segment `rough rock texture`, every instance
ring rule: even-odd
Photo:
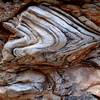
[[[7,3],[0,2],[0,22],[5,21],[10,18],[14,17],[15,15],[16,14],[17,14],[20,9],[22,5],[21,3],[11,3],[7,2]]]
[[[27,13],[27,9],[23,14],[23,10],[20,14],[19,13],[18,20],[16,20],[16,16],[12,19],[10,20],[2,23],[0,27],[0,60],[2,61],[5,57],[6,59],[4,60],[10,60],[7,62],[1,62],[0,69],[0,100],[99,100],[100,98],[100,37],[100,25],[99,20],[100,14],[98,14],[99,12],[99,3],[95,3],[97,4],[85,4],[81,8],[79,4],[78,6],[72,5],[60,5],[59,8],[65,10],[66,14],[68,13],[68,15],[66,18],[69,24],[71,20],[73,22],[72,26],[74,27],[74,28],[70,28],[73,34],[69,33],[68,32],[69,37],[73,37],[77,40],[79,39],[75,34],[72,29],[76,29],[78,35],[78,29],[80,27],[86,30],[82,33],[84,34],[88,32],[89,36],[85,37],[82,42],[81,43],[79,48],[83,48],[78,50],[75,43],[73,43],[74,45],[70,43],[69,47],[71,45],[73,46],[71,48],[75,47],[77,48],[75,48],[77,52],[71,52],[67,58],[63,60],[63,56],[59,61],[59,59],[63,53],[62,53],[58,56],[53,56],[56,54],[52,52],[50,54],[49,52],[49,57],[44,60],[42,59],[44,62],[51,59],[52,60],[56,57],[55,63],[52,61],[49,63],[45,63],[45,64],[37,62],[34,61],[29,54],[32,51],[28,52],[24,57],[22,54],[22,57],[14,55],[14,60],[10,59],[9,52],[6,52],[6,54],[2,54],[5,52],[4,48],[11,50],[10,52],[13,57],[13,50],[17,48],[18,50],[18,44],[14,41],[15,45],[12,44],[14,40],[22,38],[19,28],[20,30],[24,27],[20,28],[23,23],[22,18],[28,18],[26,15]],[[61,23],[57,22],[58,20],[54,20],[55,16],[50,15],[50,13],[47,13],[47,15],[41,15],[41,18],[49,17],[48,20],[54,25],[55,23],[55,27],[52,27],[55,29],[56,26],[61,31],[65,28],[60,28],[62,27],[64,22],[60,19],[59,20]],[[29,14],[29,19],[32,17],[34,21],[38,22],[42,28],[40,29],[43,29],[42,25],[43,26],[47,29],[49,29],[44,25],[46,25],[50,26],[51,24],[48,25],[48,22],[45,24],[40,20],[39,21],[33,16],[38,15],[38,8],[34,11],[35,13],[36,14],[32,14],[33,9]],[[31,44],[25,44],[22,48],[27,46],[34,45],[36,42],[34,36],[29,34],[29,30],[23,33],[26,35],[26,40],[27,40],[29,35],[32,37],[30,40],[34,40]],[[37,61],[38,61],[46,56],[46,54],[42,55],[34,55],[37,57]],[[73,21],[74,17],[82,23],[85,25],[80,26],[77,22],[78,21]],[[44,40],[44,38],[43,37],[52,39],[50,37],[40,36],[41,37],[37,39],[39,40]],[[60,46],[55,49],[54,47],[50,49],[53,50],[57,50],[56,52],[60,51]],[[60,16],[62,15],[62,19],[64,16],[55,11],[56,9],[51,13],[59,14],[57,15]],[[61,35],[67,30],[65,30],[56,37],[55,35],[55,37],[61,39],[60,35]],[[93,43],[96,42],[96,44],[88,46],[89,42]],[[52,46],[51,44],[52,40],[48,41],[51,47]],[[95,12],[95,14],[96,21],[93,19],[94,15]],[[93,38],[88,41],[89,37],[90,37],[93,36]],[[42,35],[41,30],[38,34]],[[75,22],[78,28],[74,26]],[[83,45],[82,44],[86,45],[85,50]],[[81,33],[79,33],[79,36],[82,37]],[[56,30],[54,34],[58,34]],[[94,12],[91,12],[91,8],[94,11]],[[67,50],[68,49],[67,45],[65,49]],[[32,8],[30,6],[29,12]],[[48,9],[44,10],[44,11],[48,10],[49,12],[49,7]],[[49,15],[53,17],[54,18],[50,18]],[[58,44],[59,46],[59,41],[56,41]],[[63,61],[66,63],[62,64],[62,62]],[[65,42],[64,40],[65,36],[62,41]],[[11,43],[11,44],[7,46],[7,44]],[[70,15],[73,17],[68,17]],[[67,18],[71,19],[69,21]],[[27,43],[30,41],[25,41]],[[59,23],[59,26],[56,25]],[[39,30],[39,26],[37,30]],[[48,32],[48,30],[44,32]],[[54,35],[52,31],[51,34],[53,34]],[[69,52],[65,53],[65,55]],[[68,28],[69,30],[69,27],[65,27]],[[34,27],[36,27],[35,24]],[[71,40],[71,38],[68,39]],[[44,52],[46,52],[45,49]],[[7,55],[8,59],[6,57]],[[54,23],[52,22],[55,21]],[[32,23],[31,26],[33,25]],[[30,28],[33,29],[35,28]],[[48,28],[51,29],[53,28]],[[28,37],[27,35],[28,32]],[[21,42],[22,44],[22,39]],[[86,40],[85,44],[84,43]],[[69,43],[68,41],[67,44]],[[14,48],[12,47],[15,46]]]
[[[95,28],[95,26],[93,27],[90,25],[93,25],[93,21],[95,24],[96,22],[96,25],[100,26],[100,3],[96,3],[94,4],[85,4],[81,6],[81,7],[77,5],[78,6],[74,5],[65,5],[60,7],[65,10],[65,11],[70,13],[74,16],[79,17],[79,20],[85,22],[85,24],[92,24],[87,26],[91,26],[93,28]],[[88,21],[86,23],[86,20],[91,20],[92,22],[88,22]]]

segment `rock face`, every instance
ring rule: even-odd
[[[50,4],[46,4],[34,4],[30,5],[24,10],[15,16],[15,12],[13,13],[15,17],[11,16],[3,22],[2,17],[1,20],[2,22],[0,28],[0,61],[1,59],[0,68],[0,100],[99,100],[100,96],[100,38],[100,29],[99,18],[97,15],[97,19],[95,22],[92,18],[92,14],[89,15],[87,12],[90,12],[91,8],[96,14],[96,16],[99,11],[99,3],[83,5],[82,7],[73,5],[66,5],[58,6],[59,4],[56,6]],[[23,2],[30,3],[27,0]],[[96,8],[96,13],[94,10]]]
[[[0,2],[0,22],[8,20],[10,18],[14,17],[15,15],[16,14],[17,14],[20,9],[22,5],[21,3],[16,4],[18,3],[13,4],[15,3],[6,3]]]
[[[15,62],[13,60],[17,59],[17,65],[19,60],[19,64],[46,64],[50,65],[52,63],[53,66],[59,66],[65,64],[65,62],[73,62],[78,58],[80,57],[81,61],[90,51],[91,53],[91,51],[92,48],[96,48],[99,44],[100,40],[99,34],[100,30],[99,26],[97,32],[85,26],[73,17],[59,9],[55,7],[49,6],[40,5],[38,6],[30,6],[27,10],[23,12],[18,16],[12,20],[7,21],[9,22],[4,22],[3,26],[10,31],[14,33],[16,33],[16,35],[15,39],[12,39],[7,42],[4,46],[2,53],[3,53],[3,61],[11,61]],[[23,59],[24,59],[24,63],[23,63]],[[80,56],[82,54],[81,58]]]

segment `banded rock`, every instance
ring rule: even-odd
[[[100,35],[99,37],[100,32],[100,28],[98,26],[98,30],[94,29],[88,27],[72,16],[66,13],[58,8],[47,5],[38,5],[36,6],[31,6],[16,17],[13,18],[13,20],[9,20],[8,22],[4,22],[3,25],[4,27],[16,35],[13,39],[9,40],[4,46],[2,53],[3,53],[3,61],[9,61],[16,62],[19,64],[42,64],[51,65],[55,66],[66,65],[66,61],[67,63],[71,63],[83,60],[91,51],[93,49],[97,48],[99,44],[100,40]]]

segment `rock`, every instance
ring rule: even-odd
[[[14,3],[7,3],[9,2],[5,3],[0,2],[0,22],[5,21],[15,16],[18,12],[22,6],[22,4],[20,3],[12,4]]]
[[[84,91],[91,91],[91,93],[96,95],[98,96],[100,95],[96,92],[97,90],[97,89],[96,87],[95,89],[96,83],[98,87],[100,83],[100,73],[99,75],[100,70],[98,68],[97,70],[90,65],[90,68],[89,66],[85,64],[86,65],[82,64],[84,65],[74,66],[73,67],[60,70],[55,71],[50,74],[53,79],[55,83],[54,91],[53,92],[58,95],[62,96],[69,95],[76,95],[76,96],[81,94]]]
[[[79,17],[79,20],[81,20],[81,16],[82,16],[82,20],[84,20],[84,23],[86,19],[87,20],[89,20],[88,24],[89,23],[92,23],[93,24],[93,21],[96,25],[100,26],[100,17],[99,19],[100,15],[100,7],[99,3],[94,3],[96,4],[84,4],[83,6],[75,5],[64,5],[60,7],[67,12],[71,13],[73,16],[78,17]],[[85,18],[85,20],[83,19]],[[92,22],[90,22],[91,20]]]
[[[64,64],[65,64],[66,60],[69,64],[70,62],[72,63],[83,60],[91,51],[91,49],[95,49],[99,43],[98,43],[100,39],[99,34],[100,29],[96,32],[90,28],[87,27],[85,26],[72,16],[68,14],[64,14],[65,12],[55,7],[44,5],[40,5],[38,6],[31,6],[26,10],[23,12],[18,16],[14,18],[13,19],[3,23],[3,26],[10,31],[10,32],[15,33],[16,37],[10,40],[10,38],[8,41],[4,46],[2,53],[3,53],[3,60],[4,62],[9,61],[7,62],[12,61],[12,63],[23,64],[30,64],[34,65],[39,64],[44,64],[51,65],[51,61],[52,62],[52,66],[60,66]],[[90,31],[88,31],[88,29],[92,30]],[[78,25],[76,24],[77,22],[78,24]]]
[[[90,94],[83,94],[80,96],[67,96],[63,99],[66,100],[99,100],[97,99],[93,96]]]
[[[76,5],[70,5],[72,4],[64,5],[54,6],[55,2],[50,1],[53,5],[46,4],[36,5],[31,2],[31,7],[29,2],[32,1],[23,0],[23,2],[26,2],[27,6],[16,16],[12,18],[11,16],[7,19],[4,18],[5,22],[3,22],[3,27],[1,23],[0,26],[0,60],[4,61],[0,63],[0,100],[98,100],[100,97],[100,28],[98,23],[87,17],[85,10],[92,13],[91,8],[96,14],[99,7],[99,3],[91,4],[85,4],[84,6]],[[29,51],[24,52],[23,48],[28,48]],[[10,7],[13,3],[9,3]],[[15,50],[20,50],[16,53]],[[40,0],[35,2],[41,2]],[[39,48],[35,48],[36,45]],[[4,58],[8,58],[5,61]],[[50,45],[49,47],[46,45]],[[92,1],[90,0],[87,2]],[[71,0],[69,1],[75,1]],[[44,46],[44,48],[41,47]],[[13,10],[13,5],[12,8]]]

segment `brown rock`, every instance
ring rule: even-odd
[[[87,5],[83,5],[82,10],[81,9],[82,14],[86,16],[88,18],[99,26],[100,26],[100,7],[92,4],[85,4]],[[83,10],[83,8],[84,8],[84,9]]]
[[[68,13],[70,13],[75,16],[77,17],[81,15],[80,8],[79,6],[73,5],[64,5],[60,7],[62,8],[62,9]]]
[[[28,62],[27,61],[23,56],[22,61],[22,63],[20,59],[19,61],[19,65],[15,63],[11,64],[11,62],[8,62],[8,64],[0,64],[0,100],[74,100],[97,100],[93,95],[100,97],[100,51],[100,47],[95,46],[95,48],[90,48],[88,51],[87,47],[81,54],[81,50],[75,53],[74,53],[66,59],[65,58],[66,63],[70,63],[74,60],[75,64],[68,66],[59,66],[61,67],[55,66],[45,65],[41,65],[41,63],[38,65],[30,65],[31,60],[34,60],[28,56],[25,56],[28,58],[29,62],[27,65],[23,65]],[[99,19],[99,10],[100,8],[96,5],[84,5],[82,9],[80,6],[70,5],[65,5],[61,7],[67,12],[70,13],[86,25],[92,29],[95,29],[96,31],[100,31],[99,28],[100,30],[99,24],[100,26]],[[3,46],[8,40],[15,39],[15,35],[12,37],[11,33],[4,29],[1,24],[0,29],[0,60],[2,57],[2,50]],[[13,8],[13,4],[12,7],[5,8],[7,4],[2,4],[4,5],[0,7],[5,9],[1,10],[1,12],[3,12],[4,18],[1,17],[1,21],[4,21],[15,16],[15,14],[19,10],[14,10]],[[11,14],[7,14],[7,10],[11,9]],[[25,0],[23,1],[27,3],[31,1]],[[45,55],[45,54],[40,57],[40,58],[38,56],[38,60],[43,56]],[[50,61],[51,65],[53,64],[52,60]],[[87,55],[87,57],[83,57],[83,55]],[[59,61],[59,62],[63,59],[60,59]],[[89,54],[89,55],[86,54],[90,53]],[[89,52],[92,51],[91,53]],[[81,56],[76,56],[79,55]]]
[[[95,3],[97,4],[85,4],[81,7],[74,5],[65,5],[60,7],[67,12],[72,14],[72,15],[76,17],[83,16],[87,17],[89,20],[93,21],[96,25],[100,26],[100,8],[99,3]]]
[[[18,12],[22,5],[21,3],[15,3],[17,4],[11,3],[6,2],[8,3],[6,3],[0,2],[0,22],[5,21],[15,16]]]

